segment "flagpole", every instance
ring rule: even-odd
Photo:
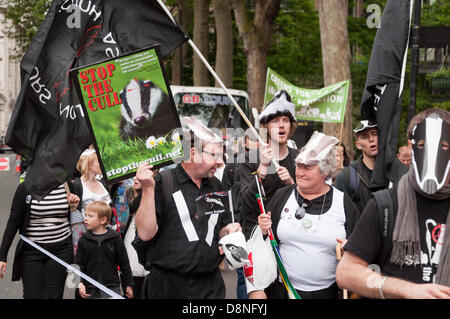
[[[225,92],[227,96],[237,110],[240,114],[252,132],[258,139],[259,143],[264,144],[265,143],[243,111],[241,107],[237,103],[231,94],[222,81],[216,73],[212,68],[201,52],[190,38],[187,39],[189,44],[212,75],[219,85]],[[161,0],[156,0],[160,5],[173,22],[173,23],[177,25],[175,20],[165,5]],[[272,162],[277,169],[280,167],[274,158],[272,158]]]

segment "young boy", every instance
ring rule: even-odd
[[[102,201],[95,201],[87,206],[85,212],[85,223],[87,232],[83,234],[78,243],[78,251],[76,257],[76,262],[80,267],[81,271],[112,290],[120,294],[120,280],[118,274],[117,265],[119,265],[123,278],[123,283],[126,287],[126,296],[133,299],[133,279],[128,257],[124,244],[119,233],[106,227],[110,221],[112,213],[110,206]],[[88,282],[83,279],[79,285],[79,293],[82,298],[108,298],[108,295]]]

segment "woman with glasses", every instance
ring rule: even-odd
[[[264,235],[271,227],[279,245],[280,253],[288,275],[294,287],[303,299],[329,299],[338,297],[338,288],[336,284],[335,271],[337,266],[336,251],[336,244],[344,242],[354,228],[359,217],[359,210],[348,196],[325,182],[332,175],[335,163],[335,150],[336,138],[315,132],[309,141],[296,158],[296,184],[282,188],[275,193],[266,210],[268,214],[263,214],[258,217],[258,223]],[[263,291],[255,291],[250,294],[250,298],[288,298],[287,294],[282,283],[278,279]]]

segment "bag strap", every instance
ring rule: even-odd
[[[354,199],[357,197],[358,193],[358,189],[360,180],[356,169],[353,165],[349,165],[349,180],[350,194],[352,199]]]
[[[170,198],[173,192],[173,179],[171,169],[169,170],[165,170],[161,172],[160,173],[162,185],[162,189],[164,202],[165,211],[169,208]]]
[[[378,215],[381,225],[383,225],[383,229],[381,238],[382,240],[382,245],[378,263],[381,268],[385,264],[392,249],[392,241],[387,240],[392,237],[395,222],[394,217],[394,207],[392,198],[389,189],[383,189],[372,194],[376,202]]]

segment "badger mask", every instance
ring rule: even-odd
[[[248,256],[248,252],[245,237],[242,232],[233,232],[221,238],[219,244],[223,250],[230,269],[235,269],[243,267],[247,263],[249,262]]]
[[[450,137],[450,125],[436,114],[432,114],[414,127],[411,140],[412,146],[412,162],[415,172],[416,181],[420,188],[427,194],[434,194],[444,186],[449,172],[450,164],[450,151],[449,147]]]

